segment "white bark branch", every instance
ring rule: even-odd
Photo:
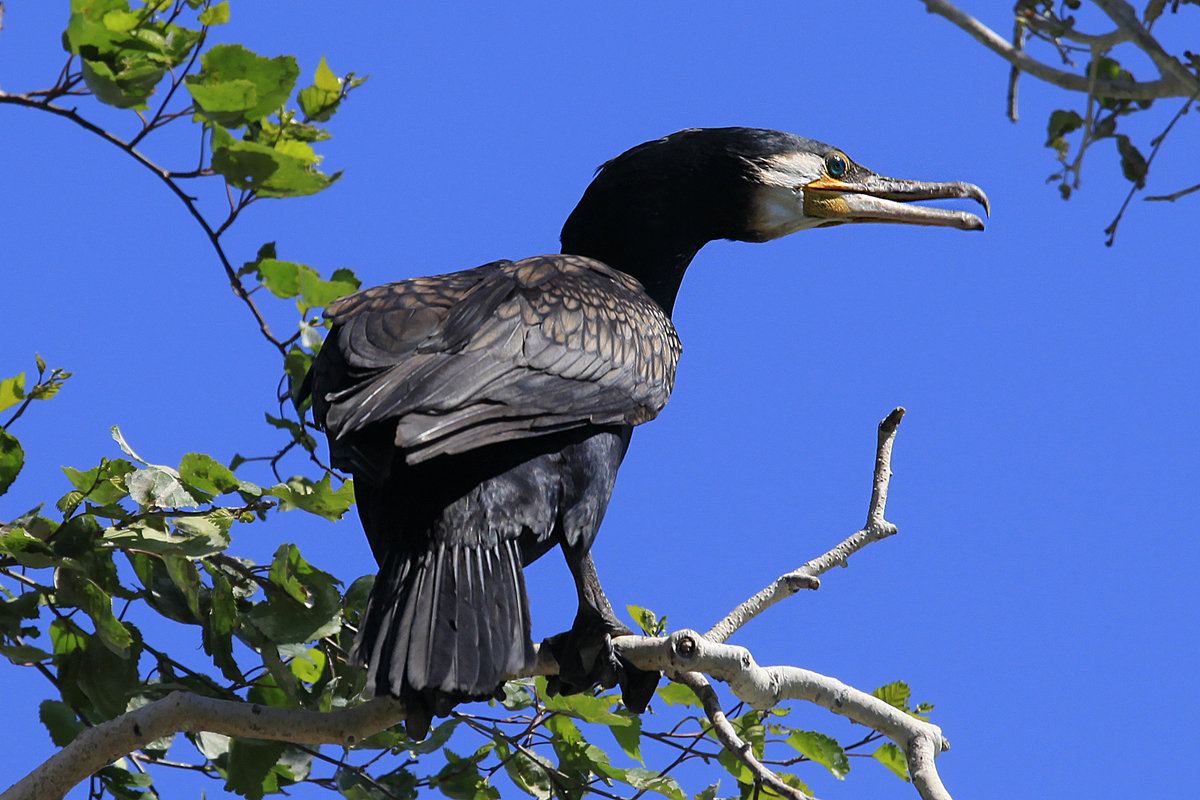
[[[705,634],[705,638],[715,642],[723,642],[755,616],[781,600],[803,589],[816,589],[820,587],[819,576],[836,566],[845,566],[849,557],[871,543],[895,534],[898,528],[884,518],[888,490],[891,474],[891,453],[898,426],[905,412],[903,408],[897,407],[879,425],[872,493],[865,527],[852,535],[831,550],[796,569],[779,577],[775,582],[741,604]]]
[[[742,740],[722,710],[716,693],[707,679],[698,672],[687,672],[675,675],[674,679],[690,688],[701,701],[706,714],[713,726],[713,731],[723,746],[749,768],[759,782],[771,788],[778,795],[796,800],[813,800],[812,797],[782,781],[774,772],[760,762],[754,754],[750,745]]]
[[[1189,71],[1174,57],[1164,51],[1156,39],[1141,23],[1134,8],[1123,0],[1093,0],[1117,25],[1119,29],[1129,35],[1129,39],[1140,49],[1148,55],[1164,77],[1174,78],[1185,90],[1185,95],[1190,96],[1200,89],[1200,79]]]
[[[1143,100],[1170,97],[1191,97],[1200,86],[1200,80],[1175,59],[1164,52],[1153,37],[1137,21],[1135,12],[1131,18],[1121,7],[1129,4],[1112,0],[1095,0],[1109,14],[1124,34],[1153,60],[1161,73],[1159,79],[1148,81],[1096,80],[1094,90],[1100,96],[1122,99]],[[1085,93],[1089,91],[1088,76],[1055,68],[1028,55],[1026,51],[1017,48],[986,25],[946,0],[921,0],[928,12],[944,17],[1020,70],[1065,89]]]
[[[63,797],[71,788],[109,764],[159,738],[177,733],[215,732],[231,736],[295,742],[349,746],[404,719],[403,706],[390,698],[377,698],[354,708],[340,711],[320,712],[277,708],[256,704],[210,698],[178,690],[157,701],[81,732],[73,741],[3,793],[0,800],[50,800]]]
[[[673,673],[700,672],[727,683],[734,695],[757,709],[767,709],[785,700],[806,700],[884,734],[905,752],[914,785],[925,800],[949,800],[950,796],[938,776],[933,759],[950,745],[938,726],[919,719],[873,696],[830,677],[793,666],[760,667],[745,648],[710,641],[695,631],[681,630],[666,637],[619,637],[622,655],[638,666]]]

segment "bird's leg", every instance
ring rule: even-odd
[[[551,683],[551,691],[569,694],[585,691],[596,684],[608,689],[620,682],[626,706],[639,713],[646,708],[660,677],[660,673],[641,670],[626,662],[612,644],[611,637],[632,634],[631,630],[618,620],[601,586],[590,551],[564,546],[564,551],[576,585],[579,605],[572,629],[546,640],[559,665],[559,675]]]

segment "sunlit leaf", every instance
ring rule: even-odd
[[[319,122],[328,121],[336,111],[340,101],[341,83],[329,67],[323,55],[319,62],[314,78],[314,84],[301,90],[296,97],[302,111],[307,119]]]
[[[908,701],[911,695],[911,688],[904,681],[895,681],[875,689],[871,694],[898,709],[909,711]]]
[[[212,141],[212,168],[236,188],[255,192],[266,197],[284,197],[309,195],[323,190],[340,178],[341,173],[325,174],[316,169],[313,160],[287,151],[297,142],[281,143],[278,148],[255,142],[234,140],[223,128],[213,128]]]
[[[690,688],[681,683],[673,682],[657,688],[657,695],[669,705],[687,705],[702,708],[703,704]]]
[[[240,482],[229,469],[208,455],[200,453],[188,453],[182,459],[179,469],[179,475],[183,482],[204,492],[216,496],[235,491],[239,488]]]
[[[23,372],[11,377],[0,380],[0,411],[8,408],[22,401],[25,397],[24,385],[25,383],[25,373]]]
[[[248,123],[262,118],[282,107],[290,94],[299,72],[295,59],[289,55],[270,59],[258,55],[237,44],[221,44],[211,48],[201,57],[201,72],[185,77],[186,86],[204,116],[226,128],[240,128]],[[216,149],[214,145],[214,163],[216,159]]]
[[[819,732],[797,730],[787,739],[787,743],[811,760],[826,767],[837,779],[844,779],[850,768],[849,762],[843,749],[835,739]]]
[[[144,468],[136,470],[125,477],[125,483],[131,498],[142,506],[162,508],[192,508],[200,505],[199,501],[193,496],[181,482],[179,474],[172,468],[159,465],[151,465]]]
[[[885,743],[873,753],[873,757],[906,782],[910,780],[906,759],[902,751],[894,743]]]
[[[219,25],[227,23],[230,18],[230,10],[227,0],[222,1],[210,7],[201,13],[198,17],[200,23],[207,26]]]
[[[353,481],[348,481],[336,490],[332,490],[330,477],[327,473],[322,479],[316,482],[302,476],[290,478],[286,484],[280,484],[268,489],[267,493],[280,499],[282,510],[298,508],[331,520],[338,520],[354,503]]]
[[[686,800],[686,796],[679,784],[673,777],[650,770],[639,768],[632,768],[625,771],[625,780],[638,791],[649,791],[674,800]]]
[[[24,464],[24,452],[18,439],[0,428],[0,495],[4,495],[17,477]]]

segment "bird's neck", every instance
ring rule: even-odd
[[[562,252],[594,258],[637,279],[644,287],[648,295],[670,316],[686,269],[704,242],[671,241],[668,237],[644,234],[635,238],[614,237],[606,242],[598,242],[590,246],[564,240]],[[636,248],[619,247],[620,240],[640,243]]]

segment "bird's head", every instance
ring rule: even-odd
[[[747,128],[687,129],[635,147],[604,164],[565,224],[561,236],[563,252],[594,257],[639,279],[651,294],[669,313],[683,273],[697,251],[707,242],[717,239],[763,242],[805,229],[855,222],[887,222],[983,230],[981,218],[963,211],[915,205],[911,201],[954,198],[974,199],[988,211],[987,197],[975,184],[891,179],[873,173],[830,145],[782,132]]]
[[[988,214],[989,202],[981,188],[965,182],[934,182],[883,177],[855,162],[839,149],[819,142],[778,132],[740,129],[747,177],[751,184],[745,232],[738,240],[766,241],[801,230],[850,223],[893,223],[981,230],[985,227],[981,218],[968,212],[910,204],[915,201],[966,197],[980,203]]]

